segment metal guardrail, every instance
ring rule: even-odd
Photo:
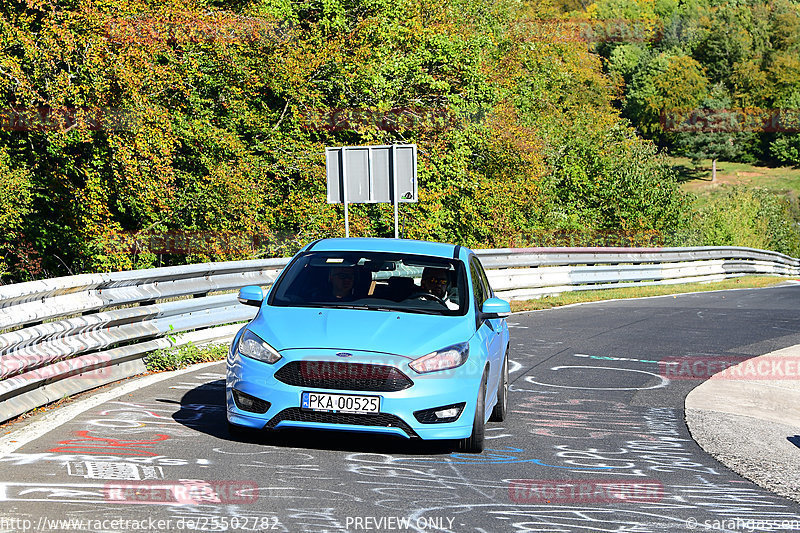
[[[492,286],[500,296],[509,299],[524,299],[579,290],[592,290],[626,286],[639,286],[714,281],[745,275],[769,275],[800,276],[800,260],[776,252],[738,247],[695,247],[691,248],[571,248],[498,249],[476,251],[485,267]]]
[[[229,342],[242,323],[253,317],[257,309],[237,303],[235,290],[245,285],[270,285],[288,262],[287,258],[216,263],[101,274],[88,274],[0,286],[0,422],[61,398],[144,372],[143,356],[152,351],[193,342],[197,344]],[[800,260],[776,252],[736,247],[701,247],[693,248],[548,248],[476,250],[498,295],[510,299],[523,299],[575,290],[589,290],[613,287],[709,281],[750,274],[800,276]]]

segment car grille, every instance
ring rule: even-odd
[[[414,383],[403,372],[391,366],[356,363],[348,363],[324,361],[294,361],[286,364],[275,373],[275,378],[286,384],[307,388],[317,388],[339,390],[388,392],[395,392],[411,387]]]
[[[291,421],[354,425],[378,427],[396,427],[401,429],[410,437],[418,437],[414,430],[399,417],[389,414],[383,413],[371,415],[366,414],[335,413],[307,411],[297,407],[284,409],[280,412],[267,423],[266,428],[273,428],[283,421]]]

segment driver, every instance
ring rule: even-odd
[[[329,299],[336,301],[346,301],[354,299],[354,291],[355,269],[347,267],[335,267],[330,270],[328,279],[329,285]]]
[[[423,291],[432,295],[443,301],[449,309],[457,309],[457,304],[446,299],[447,295],[447,291],[449,284],[449,273],[446,268],[425,267],[422,274],[420,284]]]

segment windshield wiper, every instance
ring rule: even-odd
[[[315,308],[338,309],[370,310],[388,312],[400,312],[431,315],[442,315],[442,313],[436,310],[417,308],[395,308],[383,306],[365,305],[339,304],[327,304],[319,303],[317,304],[308,304],[301,306],[304,307]]]
[[[335,308],[353,309],[362,310],[373,310],[378,311],[391,312],[406,311],[406,309],[402,309],[392,308],[384,306],[366,305],[337,304],[339,305],[322,305],[318,307]]]
[[[337,309],[351,309],[366,310],[369,308],[362,305],[340,304],[312,304],[308,307],[320,308]]]
[[[395,312],[402,311],[405,309],[400,309],[383,306],[367,305],[369,306],[365,306],[366,309],[373,310],[391,312]]]
[[[437,315],[442,315],[442,313],[438,311],[434,310],[418,308],[405,308],[401,311],[405,312],[418,314]]]

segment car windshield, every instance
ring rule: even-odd
[[[417,255],[377,252],[333,252],[319,251],[303,254],[291,263],[286,272],[282,275],[271,293],[269,305],[277,306],[366,309],[378,311],[391,311],[443,315],[465,315],[468,306],[465,271],[460,262],[449,259]]]

